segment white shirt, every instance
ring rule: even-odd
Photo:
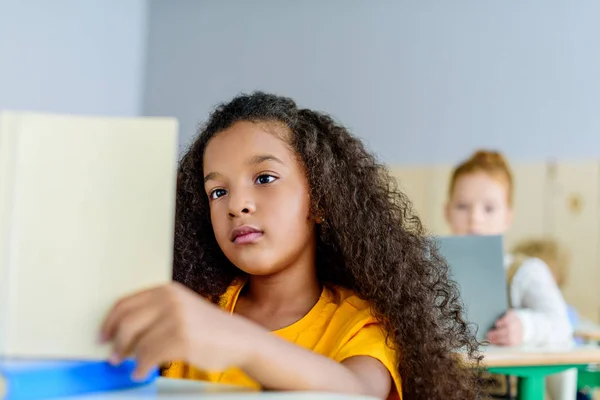
[[[523,345],[537,345],[571,343],[573,332],[568,316],[566,303],[547,265],[541,260],[537,258],[528,258],[523,262],[514,275],[510,289],[511,303],[522,323],[523,329]],[[513,256],[509,255],[505,257],[505,269],[509,268],[513,260]]]

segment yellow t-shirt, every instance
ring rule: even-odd
[[[370,356],[380,361],[389,371],[393,379],[398,394],[397,398],[401,398],[401,380],[396,368],[396,354],[386,343],[384,330],[372,315],[369,303],[359,298],[350,291],[339,287],[324,287],[320,298],[313,308],[301,319],[293,324],[272,333],[293,343],[339,362],[354,356]],[[221,372],[209,372],[197,369],[181,362],[173,362],[162,372],[165,377],[190,379],[238,385],[259,389],[259,385],[248,377],[242,370],[234,368]],[[237,284],[230,287],[222,297],[220,306],[232,314],[243,284]]]

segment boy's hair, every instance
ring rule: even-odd
[[[508,193],[507,203],[512,206],[513,198],[513,180],[510,168],[506,160],[501,153],[493,151],[483,150],[478,150],[469,159],[456,166],[451,176],[449,191],[449,197],[451,198],[453,194],[457,180],[463,176],[480,172],[484,173],[503,184],[506,185]]]
[[[551,238],[529,238],[518,243],[512,250],[513,255],[522,255],[522,256],[539,258],[547,264],[558,286],[562,288],[566,282],[568,275],[568,268],[570,255],[566,248],[556,240]]]
[[[317,272],[320,280],[326,284],[344,286],[371,303],[374,315],[386,330],[389,342],[399,353],[398,369],[402,379],[404,399],[472,399],[478,396],[477,379],[480,359],[474,334],[464,319],[463,309],[456,283],[449,280],[447,263],[439,254],[434,240],[425,236],[425,232],[406,195],[398,190],[386,169],[365,148],[362,142],[327,115],[306,109],[299,109],[292,99],[257,92],[249,95],[242,95],[216,108],[181,161],[178,177],[174,269],[174,278],[216,303],[232,282],[243,274],[225,256],[217,244],[211,223],[208,200],[203,185],[203,157],[207,144],[215,135],[241,121],[272,124],[285,127],[289,134],[287,140],[297,155],[309,181],[312,213],[324,221],[317,226]]]

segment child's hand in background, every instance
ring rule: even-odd
[[[494,328],[487,335],[487,339],[492,345],[507,346],[516,346],[521,344],[523,339],[523,328],[522,323],[517,314],[514,310],[508,310],[502,317],[497,320]]]
[[[166,285],[134,294],[119,301],[110,312],[102,327],[101,336],[104,341],[112,341],[114,351],[110,362],[119,363],[127,356],[134,355],[138,364],[134,377],[140,379],[147,375],[153,367],[166,362],[183,361],[205,370],[223,370],[233,366],[241,367],[248,355],[247,345],[252,340],[248,337],[240,338],[241,335],[247,335],[259,331],[258,327],[243,319],[224,312],[214,305],[184,286],[177,283]]]

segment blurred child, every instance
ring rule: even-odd
[[[518,255],[530,258],[537,258],[545,262],[548,266],[558,286],[562,289],[568,277],[568,270],[570,259],[570,255],[566,248],[557,240],[549,238],[531,238],[522,241],[513,247],[512,254]],[[572,306],[567,304],[567,311],[572,328],[575,329],[579,323],[579,318],[577,310]],[[550,391],[557,391],[561,388],[553,388],[552,385],[560,385],[559,381],[550,379],[548,383]],[[588,393],[577,391],[577,400],[584,400],[590,398]],[[576,337],[572,340],[577,344],[582,344],[583,340]]]
[[[513,247],[512,254],[525,256],[531,258],[537,258],[545,262],[551,272],[558,287],[562,289],[568,278],[568,267],[570,260],[570,255],[565,247],[560,244],[557,240],[549,238],[532,238],[522,241]],[[567,310],[570,322],[573,330],[579,322],[578,311],[572,306],[567,304]]]
[[[521,254],[508,254],[505,258],[509,295],[509,310],[496,323],[494,328],[488,333],[487,338],[491,344],[502,346],[568,344],[572,339],[573,329],[568,316],[566,303],[547,264],[539,258],[527,257]],[[506,161],[500,153],[488,151],[477,151],[472,157],[454,168],[449,187],[449,197],[446,207],[446,217],[454,235],[504,235],[513,222],[513,183],[512,174]],[[564,400],[574,398],[576,381],[573,377],[573,372],[553,377],[558,380],[562,389],[553,391],[553,400]]]

